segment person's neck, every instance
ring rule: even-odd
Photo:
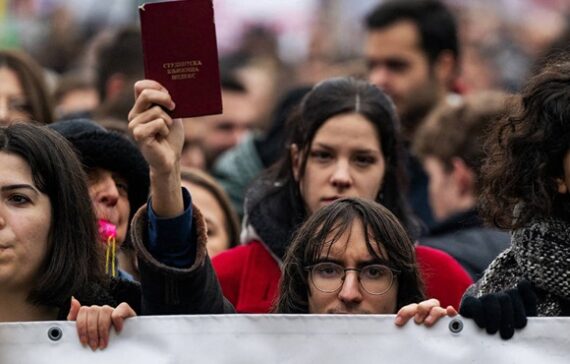
[[[28,292],[21,292],[15,293],[12,291],[7,292],[7,291],[0,290],[0,322],[33,321],[37,321],[56,320],[58,313],[58,308],[56,307],[39,306],[31,304],[27,300]]]

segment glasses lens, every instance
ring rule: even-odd
[[[374,264],[366,266],[361,270],[360,275],[360,281],[362,286],[368,293],[375,294],[382,294],[389,290],[391,287],[393,279],[393,274],[391,270],[387,267],[382,265]]]
[[[313,266],[311,270],[311,278],[313,283],[316,288],[322,291],[327,292],[333,292],[337,290],[342,284],[342,280],[344,273],[343,267],[337,264],[325,262],[326,263],[319,263]]]

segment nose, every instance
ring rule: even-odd
[[[96,187],[97,191],[95,197],[95,202],[102,204],[106,206],[115,206],[120,198],[119,191],[112,177],[109,175],[100,179]]]
[[[340,160],[336,164],[333,172],[331,176],[331,182],[334,187],[340,190],[344,190],[350,188],[352,184],[352,180],[350,170],[350,166],[348,161]]]
[[[338,294],[339,300],[348,305],[351,304],[357,304],[361,302],[363,298],[360,285],[358,278],[358,273],[355,271],[347,271],[342,287]]]
[[[369,74],[369,81],[381,89],[385,91],[389,91],[390,85],[390,73],[387,67],[382,66],[378,65],[371,70]]]

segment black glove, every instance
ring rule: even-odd
[[[467,318],[472,318],[480,328],[485,328],[489,334],[495,334],[498,330],[502,339],[510,339],[514,334],[514,329],[521,329],[525,327],[527,323],[527,317],[537,316],[537,297],[531,283],[526,280],[521,280],[516,287],[502,292],[486,294],[478,298],[471,296],[466,296],[461,303],[459,314]]]

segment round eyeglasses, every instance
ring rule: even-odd
[[[373,295],[382,295],[389,291],[393,284],[394,280],[394,271],[385,265],[377,264],[373,264],[367,265],[361,268],[345,268],[337,263],[329,262],[323,262],[305,267],[305,270],[309,272],[311,283],[320,291],[327,293],[332,293],[338,291],[342,286],[346,277],[346,271],[357,271],[359,283],[366,292]]]

